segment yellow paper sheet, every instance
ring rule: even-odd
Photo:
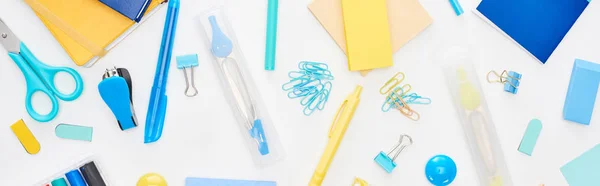
[[[391,41],[390,31],[387,12],[387,7],[386,0],[342,0],[342,10],[346,43],[349,71],[367,70],[388,67],[393,65]]]
[[[392,49],[393,53],[397,51],[409,41],[415,37],[433,22],[432,18],[417,0],[387,0],[388,10],[388,18],[391,35]],[[308,7],[314,15],[342,50],[346,53],[346,43],[344,31],[344,25],[342,15],[341,0],[314,0]],[[365,70],[360,73],[365,76],[370,70]]]

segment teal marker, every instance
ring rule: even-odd
[[[267,24],[266,42],[265,55],[265,70],[273,71],[275,68],[276,46],[277,27],[278,11],[278,0],[268,0]]]

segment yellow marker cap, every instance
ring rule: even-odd
[[[41,147],[39,143],[22,119],[21,119],[15,123],[10,127],[13,132],[17,137],[22,145],[29,154],[37,154],[40,150]]]

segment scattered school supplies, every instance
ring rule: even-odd
[[[55,133],[57,137],[65,139],[78,140],[83,141],[87,141],[91,142],[92,140],[93,132],[93,128],[91,127],[75,125],[65,124],[60,124],[55,127]]]
[[[55,67],[47,65],[38,60],[23,42],[13,33],[2,19],[0,19],[0,42],[8,52],[8,54],[21,70],[25,78],[27,86],[27,90],[25,100],[25,106],[27,111],[32,118],[40,122],[48,122],[55,118],[59,110],[58,103],[58,99],[66,101],[71,101],[77,99],[83,91],[83,81],[80,75],[74,69],[67,67]],[[54,79],[57,73],[63,72],[72,76],[76,85],[75,89],[72,93],[66,94],[62,93],[56,88]],[[52,109],[47,115],[42,115],[33,109],[31,97],[32,98],[33,94],[38,92],[46,95],[52,103]]]
[[[454,10],[457,16],[459,16],[464,13],[464,12],[462,7],[458,1],[459,0],[450,0],[450,3]]]
[[[445,155],[436,155],[429,160],[426,165],[425,170],[426,177],[430,183],[436,186],[443,186],[451,184],[455,178],[457,173],[457,168],[455,162],[449,157]]]
[[[383,112],[387,112],[393,108],[399,110],[403,115],[412,120],[417,121],[420,119],[420,114],[412,109],[408,104],[431,104],[431,99],[421,96],[416,93],[408,93],[412,90],[412,86],[409,84],[405,84],[400,87],[400,83],[405,79],[404,73],[398,72],[391,78],[381,87],[379,91],[381,95],[386,95],[386,98],[381,108]]]
[[[139,22],[140,22],[146,10],[150,4],[151,0],[129,0],[125,1],[119,0],[101,0],[99,1],[103,3],[116,11],[120,13],[124,16],[134,21]]]
[[[535,146],[539,136],[542,129],[542,124],[540,120],[536,119],[532,119],[529,123],[522,139],[518,148],[518,151],[530,156],[532,155],[532,152]]]
[[[545,63],[567,33],[571,28],[582,13],[589,3],[587,0],[549,0],[545,1],[529,0],[484,0],[478,5],[476,13],[480,14],[480,17],[507,35],[541,62]]]
[[[561,172],[570,186],[586,186],[597,185],[598,181],[598,177],[600,177],[600,171],[598,171],[598,165],[600,165],[600,144],[599,144],[588,150],[576,158],[560,168]]]
[[[341,0],[347,51],[348,65],[350,71],[368,70],[373,69],[393,66],[391,39],[387,10],[387,0],[371,0],[367,1],[361,0]]]
[[[478,81],[478,76],[469,58],[465,55],[460,57],[444,59],[449,63],[444,65],[444,70],[445,78],[448,82],[448,87],[458,115],[461,120],[467,141],[471,149],[472,158],[476,167],[476,171],[479,176],[479,185],[489,185],[493,183],[502,183],[501,186],[512,186],[512,182],[509,174],[493,123],[490,117],[489,111]]]
[[[141,177],[140,178],[137,183],[136,186],[167,186],[167,183],[164,177],[156,173],[150,173],[146,174]]]
[[[499,74],[495,71],[491,71],[487,74],[486,78],[489,83],[503,83],[504,85],[504,91],[514,94],[516,94],[518,90],[518,86],[520,85],[520,81],[522,76],[521,74],[513,71],[508,71],[504,70],[501,74]],[[496,79],[490,79],[490,74],[494,74],[496,77]]]
[[[295,98],[301,98],[301,105],[304,106],[303,112],[306,116],[310,116],[315,110],[323,110],[327,102],[332,88],[332,83],[329,81],[335,79],[329,69],[327,64],[316,62],[303,61],[298,64],[300,71],[292,71],[287,74],[291,79],[290,81],[282,85],[282,90],[288,91],[288,98],[294,99]]]
[[[594,63],[580,59],[576,59],[574,63],[563,110],[563,117],[564,119],[582,124],[589,125],[590,123],[595,103],[600,81],[600,64]]]
[[[118,123],[121,130],[125,130],[133,128],[137,126],[137,119],[133,103],[132,94],[132,79],[128,70],[124,68],[118,68],[114,67],[105,71],[102,78],[103,79],[98,85],[98,90],[100,95],[112,112],[117,120]]]
[[[170,67],[171,58],[175,37],[178,19],[180,2],[179,0],[170,0],[168,3],[168,8],[166,16],[160,50],[152,89],[147,113],[144,139],[144,143],[150,143],[158,141],[162,135],[167,106],[167,98],[166,91],[168,74]]]
[[[356,176],[352,185],[353,186],[369,186],[369,185],[366,181],[361,179],[357,177]]]
[[[353,116],[356,109],[360,101],[360,97],[363,87],[359,85],[357,85],[353,93],[351,94],[345,99],[336,113],[333,121],[328,135],[329,139],[324,153],[319,161],[319,162],[309,183],[309,186],[320,186],[324,179],[335,154],[341,142]]]
[[[391,35],[392,52],[396,52],[403,46],[420,33],[433,22],[432,18],[423,7],[418,0],[389,0],[387,1],[389,24]],[[342,13],[341,0],[314,0],[308,7],[315,17],[334,40],[344,53],[347,53],[343,17]],[[361,75],[366,76],[370,70],[361,70]]]
[[[49,178],[35,185],[47,185],[49,184],[53,186],[68,186],[66,185],[75,186],[107,186],[101,173],[95,162],[87,159],[77,163]]]
[[[251,152],[251,156],[257,165],[262,166],[273,163],[280,159],[283,155],[282,147],[269,115],[262,101],[254,80],[248,70],[246,61],[238,46],[239,46],[229,22],[226,17],[223,8],[219,8],[210,10],[198,18],[202,26],[207,47],[214,58],[213,65],[217,73],[229,105],[233,112],[247,146]]]
[[[272,181],[259,181],[243,180],[223,179],[201,178],[197,178],[189,177],[185,179],[185,186],[277,186],[276,182]]]
[[[136,29],[139,25],[97,0],[78,0],[77,2],[49,0],[24,0],[32,9],[64,49],[74,62],[78,66],[90,67],[131,33]],[[153,0],[148,7],[146,13],[142,22],[148,19],[160,7],[161,0]]]
[[[185,95],[189,97],[193,97],[197,95],[198,91],[195,86],[194,79],[194,67],[198,66],[198,58],[197,54],[189,54],[191,55],[176,56],[177,64],[178,69],[183,69],[184,74],[186,83]],[[187,71],[189,70],[191,75],[191,77],[188,79]],[[189,88],[191,87],[192,89]]]
[[[408,146],[412,145],[413,141],[411,137],[407,135],[403,134],[402,134],[399,141],[387,154],[382,151],[374,158],[375,162],[384,169],[387,173],[391,173],[396,166],[395,160],[402,151]],[[403,144],[405,138],[409,139],[407,144]],[[390,158],[390,155],[395,152],[394,156]]]
[[[268,0],[267,17],[266,39],[265,58],[265,70],[273,71],[275,69],[276,51],[277,26],[278,18],[278,0]]]
[[[21,118],[20,120],[16,122],[12,125],[10,127],[13,132],[26,151],[28,153],[32,155],[37,154],[40,150],[41,147],[39,142],[38,141],[27,126]]]

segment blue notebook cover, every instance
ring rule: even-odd
[[[276,182],[270,181],[259,181],[241,180],[223,179],[201,178],[196,178],[188,177],[185,181],[185,186],[276,186]]]
[[[110,7],[125,16],[134,21],[139,22],[142,18],[151,1],[152,0],[101,0],[99,1]]]
[[[482,15],[504,32],[544,64],[582,13],[589,3],[588,0],[482,0],[477,9]]]

